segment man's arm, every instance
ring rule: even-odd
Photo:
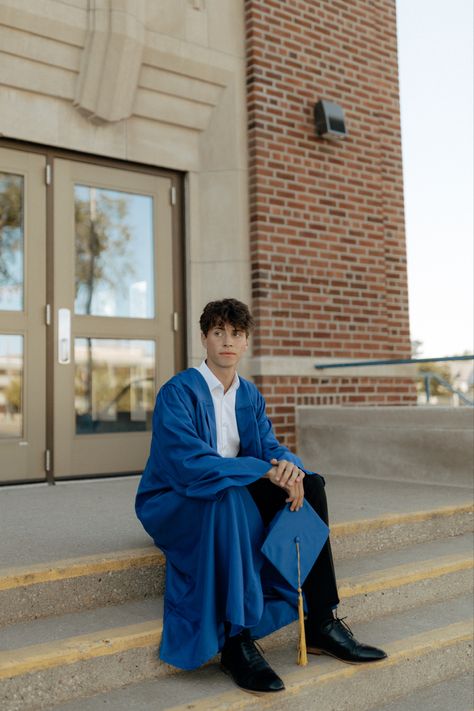
[[[164,473],[173,488],[180,494],[196,498],[219,499],[223,494],[223,490],[232,486],[245,486],[265,475],[270,468],[270,463],[253,457],[244,457],[226,458],[221,456],[199,436],[189,409],[189,405],[177,387],[172,384],[165,384],[158,393],[153,418],[153,435],[149,462],[147,466],[150,470]]]
[[[293,463],[308,475],[313,473],[304,469],[302,461],[286,447],[280,444],[274,434],[271,421],[267,416],[266,411],[265,400],[261,394],[257,389],[257,406],[256,413],[259,433],[262,446],[264,459],[270,462],[274,459],[279,461],[284,459]]]

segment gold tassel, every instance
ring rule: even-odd
[[[299,626],[299,640],[297,661],[298,665],[307,665],[308,661],[307,656],[306,640],[305,636],[304,613],[303,598],[301,584],[300,560],[299,539],[296,539],[297,560],[298,568],[298,604]]]

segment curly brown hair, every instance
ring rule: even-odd
[[[200,325],[202,333],[206,336],[210,329],[214,327],[222,327],[227,323],[231,324],[234,328],[244,331],[248,335],[254,327],[255,323],[247,305],[233,298],[227,298],[222,300],[210,302],[205,306],[200,318]]]

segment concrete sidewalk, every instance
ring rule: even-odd
[[[0,488],[0,568],[19,566],[143,547],[153,544],[135,517],[134,499],[139,480],[137,476],[118,479],[106,479],[60,482],[53,486],[38,484]],[[422,511],[472,502],[472,487],[427,484],[344,476],[326,476],[326,487],[332,524],[410,511]]]

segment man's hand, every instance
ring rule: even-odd
[[[304,496],[304,489],[303,482],[301,481],[294,484],[289,492],[289,495],[285,502],[291,502],[290,511],[296,511],[302,508],[303,504]]]
[[[285,489],[288,493],[290,497],[285,501],[292,502],[290,510],[298,510],[302,507],[304,495],[303,482],[305,474],[294,464],[286,460],[281,460],[271,459],[272,468],[265,475],[272,483]]]
[[[286,460],[279,460],[273,459],[269,462],[273,465],[266,475],[272,482],[284,488],[293,486],[295,482],[304,480],[304,473],[295,464]]]

